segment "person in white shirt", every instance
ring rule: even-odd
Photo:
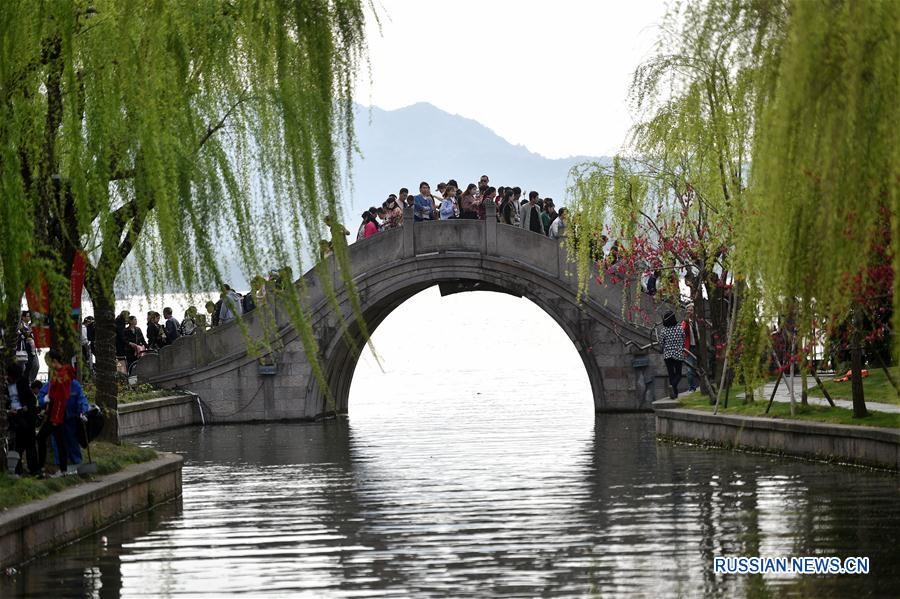
[[[557,218],[553,220],[550,226],[549,235],[550,239],[564,239],[566,235],[565,229],[566,227],[565,220],[568,212],[567,208],[563,207],[558,210]]]

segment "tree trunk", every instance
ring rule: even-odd
[[[0,325],[3,330],[3,336],[0,340],[0,362],[5,364],[10,360],[14,359],[15,350],[15,346],[17,339],[17,328],[20,321],[20,312],[19,305],[15,305],[11,303],[3,316],[3,320]]]
[[[86,284],[93,304],[95,323],[96,369],[95,377],[96,393],[96,401],[104,413],[106,420],[101,436],[103,440],[118,443],[117,396],[118,390],[116,353],[115,300],[113,292],[105,293],[103,287],[97,280],[96,272],[92,272],[86,278]]]
[[[861,372],[863,368],[862,345],[862,336],[859,330],[860,318],[855,315],[853,325],[853,331],[851,343],[851,385],[852,391],[853,413],[854,418],[861,418],[868,415],[865,404],[864,396],[864,392]]]
[[[800,367],[801,369],[801,405],[805,407],[808,406],[807,374],[808,362],[806,354],[804,352]]]
[[[705,322],[703,323],[698,323],[698,348],[696,360],[703,372],[708,373],[710,377],[715,378],[715,373],[710,369],[709,340],[709,332]],[[706,300],[699,294],[694,300],[695,319],[698,318],[707,321],[709,320],[708,308]],[[714,392],[705,375],[700,382],[701,391],[711,399]]]

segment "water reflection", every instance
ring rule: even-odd
[[[900,510],[896,477],[860,470],[655,443],[652,418],[644,415],[617,416],[586,423],[562,418],[537,431],[525,415],[500,425],[493,421],[446,422],[441,428],[370,422],[346,425],[246,425],[175,431],[147,437],[146,443],[186,453],[184,505],[170,504],[106,530],[107,547],[94,536],[32,563],[0,583],[0,596],[57,597],[220,596],[229,593],[311,596],[687,596],[729,597],[891,595],[898,585]],[[856,577],[714,577],[710,571],[713,555],[866,555],[872,558],[872,575]]]

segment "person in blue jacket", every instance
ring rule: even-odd
[[[66,406],[64,429],[66,440],[66,452],[69,464],[73,469],[82,462],[81,448],[78,439],[78,430],[82,425],[81,416],[88,412],[90,408],[82,387],[77,380],[72,380],[70,396]],[[38,403],[42,409],[45,405],[47,400],[48,384],[44,383],[38,395]],[[59,462],[56,445],[53,443],[54,454]]]

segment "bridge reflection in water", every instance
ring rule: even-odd
[[[589,378],[596,412],[648,411],[653,400],[664,395],[665,369],[659,354],[646,348],[652,340],[652,329],[623,319],[623,302],[643,301],[643,310],[652,314],[656,308],[648,297],[626,298],[621,286],[606,286],[590,280],[587,296],[577,301],[577,279],[563,244],[538,234],[496,223],[494,205],[488,205],[486,219],[412,223],[411,209],[406,209],[403,226],[350,245],[350,266],[364,318],[370,333],[398,306],[418,292],[438,284],[444,294],[483,289],[503,292],[531,300],[557,322],[575,346]],[[202,397],[209,417],[218,422],[288,419],[314,419],[327,413],[326,396],[312,374],[312,368],[284,306],[274,298],[266,308],[249,312],[241,325],[232,322],[204,334],[183,338],[136,363],[135,372],[141,379],[165,387],[176,387],[192,391]],[[326,264],[340,309],[335,311],[316,272],[307,272],[302,279],[308,294],[307,305],[329,387],[339,412],[347,412],[350,385],[364,338],[353,316],[349,293],[341,281],[332,261]],[[259,368],[260,356],[246,350],[248,338],[261,338],[269,330],[282,348],[261,357],[275,367]],[[341,334],[345,324],[349,335]]]

